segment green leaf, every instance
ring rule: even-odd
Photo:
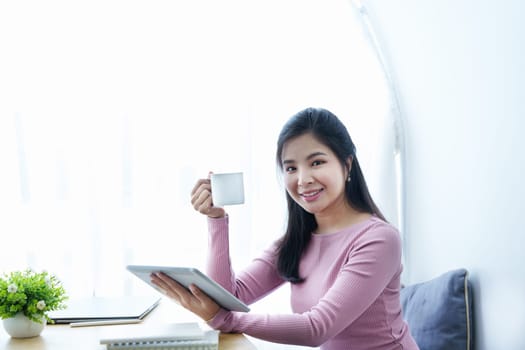
[[[30,269],[22,271],[15,271],[8,274],[3,274],[0,278],[0,318],[4,319],[14,317],[18,312],[22,312],[33,321],[41,323],[44,316],[51,324],[52,320],[46,315],[48,311],[56,310],[65,308],[65,302],[68,298],[65,290],[57,277],[46,272],[37,273]],[[37,305],[40,300],[46,304],[43,310],[38,309]]]

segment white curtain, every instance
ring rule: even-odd
[[[5,2],[0,3],[0,232],[1,236],[0,273],[23,268],[45,269],[59,276],[71,296],[140,294],[150,292],[125,271],[125,264],[155,264],[205,266],[206,220],[191,209],[189,194],[196,180],[212,172],[244,171],[246,204],[227,208],[231,216],[231,239],[234,267],[241,268],[282,233],[285,204],[274,161],[275,143],[280,127],[294,113],[308,106],[328,108],[344,120],[352,136],[373,195],[394,225],[398,219],[393,151],[394,133],[391,100],[383,72],[350,3],[342,0],[231,1],[194,0],[182,1],[83,1]],[[284,296],[270,303],[275,309],[289,306]]]

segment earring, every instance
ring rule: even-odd
[[[348,183],[351,182],[351,178],[350,174],[349,174],[346,180]]]

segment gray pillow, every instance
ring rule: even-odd
[[[457,269],[446,273],[434,279],[421,283],[409,285],[401,289],[401,303],[404,317],[409,326],[411,333],[421,350],[473,350],[473,344],[472,290],[466,269]]]

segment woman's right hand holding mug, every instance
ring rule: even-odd
[[[211,182],[209,177],[206,179],[199,179],[195,185],[191,192],[191,203],[195,210],[211,218],[217,218],[224,217],[226,214],[224,208],[218,207],[213,206],[212,194],[211,189]]]

